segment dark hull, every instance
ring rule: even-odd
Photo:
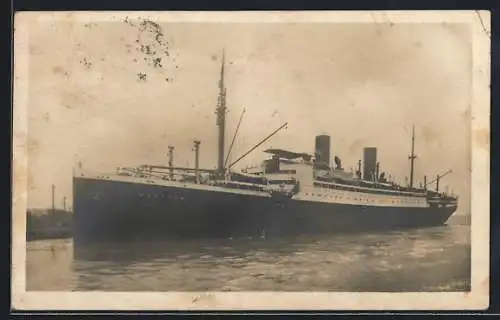
[[[74,178],[74,243],[84,243],[98,241],[134,240],[177,238],[191,239],[195,238],[242,237],[269,237],[310,234],[356,232],[433,226],[443,224],[455,212],[456,207],[438,208],[405,208],[364,206],[298,201],[202,190],[198,190],[83,178]]]

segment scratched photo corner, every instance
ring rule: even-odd
[[[320,293],[461,293],[464,298],[474,292],[474,270],[488,278],[489,242],[482,241],[489,231],[489,196],[489,76],[489,52],[477,54],[477,34],[489,29],[489,17],[472,11],[429,18],[426,14],[332,13],[333,17],[313,19],[314,14],[244,13],[23,13],[16,17],[15,93],[14,114],[15,147],[13,180],[25,203],[13,215],[14,252],[23,274],[12,284],[39,300],[55,292],[159,293],[172,292],[214,292],[223,294],[243,292]],[[482,295],[489,295],[482,278]],[[478,62],[485,69],[477,76]]]

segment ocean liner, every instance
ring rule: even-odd
[[[381,172],[377,157],[377,149],[372,147],[364,148],[363,165],[360,159],[356,170],[345,170],[339,157],[330,158],[330,136],[322,134],[315,137],[315,152],[311,153],[276,149],[263,150],[271,156],[257,166],[236,171],[233,166],[285,127],[285,123],[233,162],[227,162],[241,122],[241,118],[226,156],[225,150],[226,90],[224,80],[225,66],[223,53],[219,83],[219,93],[216,113],[218,132],[218,161],[216,169],[211,170],[199,168],[200,141],[194,141],[194,168],[174,166],[174,146],[169,146],[169,165],[143,165],[132,168],[117,168],[116,172],[97,174],[83,170],[81,164],[73,173],[74,240],[76,244],[97,241],[116,241],[136,239],[269,237],[294,235],[385,230],[434,226],[444,224],[457,208],[457,197],[439,191],[439,180],[451,171],[446,172],[427,182],[425,176],[423,185],[414,186],[414,132],[413,128],[409,184],[398,184]],[[432,184],[436,185],[433,191],[427,187]]]

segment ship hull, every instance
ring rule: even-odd
[[[100,241],[111,241],[180,238],[186,239],[201,238],[276,237],[312,234],[362,232],[434,226],[444,224],[456,209],[456,206],[439,208],[374,206],[328,203],[279,198],[241,193],[221,192],[180,187],[75,177],[73,181],[74,185],[74,240],[76,244]]]

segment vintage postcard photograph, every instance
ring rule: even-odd
[[[489,300],[490,13],[486,11],[274,12],[18,12],[14,19],[13,187],[12,292],[13,309],[21,310],[459,310],[488,308]]]

